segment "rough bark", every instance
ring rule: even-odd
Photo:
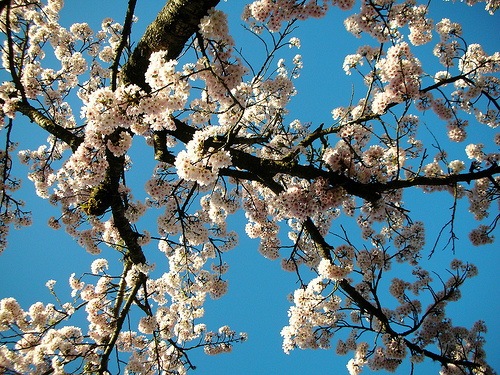
[[[19,102],[16,106],[16,110],[20,112],[26,116],[32,121],[51,134],[60,139],[70,146],[70,147],[74,152],[78,147],[83,141],[83,137],[80,137],[68,130],[55,123],[55,122],[38,110],[30,105],[28,102]]]
[[[152,53],[162,50],[167,50],[166,59],[174,59],[178,57],[189,39],[197,30],[201,19],[207,14],[209,9],[217,5],[220,0],[170,0],[166,4],[157,17],[148,27],[145,33],[138,43],[129,59],[122,69],[122,82],[125,84],[136,84],[146,91],[150,90],[145,81],[145,75],[149,62],[149,58]]]

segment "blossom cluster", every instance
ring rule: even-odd
[[[181,151],[176,158],[175,164],[179,177],[189,181],[195,181],[202,185],[212,185],[217,179],[219,169],[227,167],[231,165],[231,156],[228,151],[223,150],[216,150],[212,147],[207,150],[203,148],[204,141],[208,138],[224,135],[228,128],[224,126],[216,126],[214,127],[209,127],[202,131],[195,133],[192,140],[186,145],[186,150]]]
[[[279,220],[283,218],[294,218],[301,222],[305,221],[309,217],[315,217],[321,211],[325,212],[341,206],[343,202],[347,197],[345,190],[341,187],[331,187],[324,179],[320,178],[305,186],[295,185],[290,185],[287,190],[281,193],[276,199],[273,205],[278,213],[275,217]]]
[[[20,373],[27,373],[33,371],[53,371],[58,374],[64,373],[64,364],[83,356],[92,351],[90,346],[86,342],[81,328],[73,326],[67,326],[60,328],[56,328],[56,324],[69,316],[75,311],[71,304],[66,304],[58,309],[55,305],[38,302],[31,305],[28,311],[22,310],[18,302],[13,298],[5,298],[0,301],[0,331],[18,332],[18,340],[13,351],[6,345],[0,345],[0,359],[3,368],[10,368]],[[46,361],[47,357],[52,357],[51,361]]]
[[[324,284],[321,277],[311,280],[306,289],[298,289],[294,292],[293,297],[294,306],[289,309],[289,326],[284,327],[281,332],[283,339],[283,349],[287,354],[293,349],[297,347],[303,349],[316,349],[320,348],[327,349],[331,346],[330,341],[338,322],[345,318],[345,314],[339,310],[341,306],[342,301],[339,296],[333,295],[328,298],[323,297],[321,294],[328,284]]]
[[[242,15],[242,19],[249,23],[257,32],[262,27],[260,24],[264,25],[272,32],[278,32],[282,27],[283,23],[289,22],[295,18],[303,20],[309,18],[320,18],[324,17],[329,8],[329,1],[323,1],[319,2],[313,1],[301,2],[294,0],[282,0],[278,1],[260,0],[247,5]],[[347,0],[332,1],[332,5],[337,5],[343,10],[350,10],[353,6],[355,2]]]
[[[421,65],[418,59],[414,57],[410,50],[410,46],[405,42],[401,43],[388,49],[386,57],[379,60],[376,65],[381,71],[380,78],[382,83],[388,82],[383,91],[378,93],[374,96],[372,107],[372,111],[377,114],[382,114],[391,103],[400,103],[405,100],[418,97],[420,88],[420,77],[422,73]]]

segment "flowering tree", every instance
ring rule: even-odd
[[[300,284],[293,294],[288,326],[282,328],[283,349],[330,348],[334,342],[336,355],[353,354],[347,366],[352,375],[365,369],[395,371],[405,359],[415,364],[429,358],[441,364],[441,374],[491,374],[483,347],[486,327],[480,320],[469,329],[453,326],[446,305],[459,299],[461,285],[478,272],[474,265],[454,259],[447,267],[448,279],[436,278],[419,266],[425,244],[424,223],[413,220],[402,199],[407,190],[451,195],[454,203],[448,224],[450,245],[455,243],[454,225],[459,200],[468,200],[470,213],[482,223],[468,235],[473,245],[491,243],[499,215],[497,209],[488,220],[492,204],[500,195],[499,134],[474,145],[466,143],[469,120],[477,127],[494,128],[500,123],[499,84],[500,54],[488,55],[479,44],[466,44],[459,25],[447,19],[435,23],[427,17],[429,5],[414,1],[366,0],[345,21],[346,29],[355,35],[369,34],[374,40],[345,57],[345,73],[359,72],[366,86],[361,98],[347,97],[343,107],[333,109],[333,124],[314,126],[286,116],[302,65],[300,54],[289,65],[280,57],[281,47],[301,48],[292,31],[300,20],[323,17],[332,6],[348,12],[356,5],[352,0],[327,1],[259,0],[245,7],[242,16],[247,28],[265,43],[266,56],[257,66],[238,54],[224,14],[215,8],[219,0],[169,0],[133,49],[130,42],[135,0],[130,0],[123,25],[106,18],[96,33],[85,23],[75,23],[67,30],[57,23],[63,0],[14,0],[0,2],[4,80],[0,88],[1,118],[5,148],[0,152],[1,182],[0,230],[2,250],[6,248],[9,226],[30,226],[31,216],[15,193],[20,181],[13,174],[13,126],[25,116],[48,133],[47,143],[37,149],[18,151],[20,162],[28,166],[37,194],[62,210],[47,223],[54,229],[62,228],[80,245],[97,256],[105,245],[117,251],[113,259],[96,258],[86,275],[69,277],[73,301],[56,305],[37,302],[24,311],[14,298],[2,298],[0,305],[0,373],[114,373],[111,357],[129,373],[184,373],[193,367],[188,351],[200,346],[208,355],[231,351],[232,344],[247,338],[226,326],[213,333],[203,323],[205,298],[219,299],[227,292],[225,253],[238,245],[238,235],[226,221],[238,210],[245,211],[247,236],[260,239],[259,252],[271,261],[280,258],[283,270],[295,273]],[[144,137],[157,164],[150,179],[145,181],[146,201],[136,200],[126,179],[133,162],[129,154],[134,138]],[[431,111],[446,125],[448,143],[432,147],[419,132],[419,115]],[[430,43],[444,70],[437,72],[426,71],[412,49]],[[147,246],[158,248],[169,259],[169,268],[156,275],[142,248]],[[331,231],[332,222],[343,216],[351,219],[362,229],[360,239]],[[411,275],[386,281],[392,266],[412,267]],[[84,312],[90,323],[87,329],[67,324],[70,317]],[[149,211],[157,215],[156,230],[141,228],[141,218]],[[108,275],[108,262],[122,262],[122,275]],[[76,119],[71,103],[81,100],[81,120]],[[500,4],[489,0],[485,6],[492,14]],[[347,341],[333,337],[339,331],[347,331]],[[393,297],[391,306],[382,303],[388,293]],[[441,134],[442,123],[431,130]],[[132,329],[123,323],[130,318]]]

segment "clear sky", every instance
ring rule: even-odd
[[[295,275],[281,271],[279,261],[272,262],[263,258],[257,251],[258,241],[248,239],[244,233],[245,218],[239,212],[229,222],[240,234],[240,245],[227,254],[229,293],[220,300],[207,302],[205,307],[207,328],[215,330],[227,323],[233,330],[248,332],[249,339],[245,344],[235,345],[232,354],[207,357],[201,351],[193,352],[192,360],[198,367],[195,374],[348,374],[345,365],[351,357],[337,357],[333,350],[303,351],[297,349],[287,356],[281,349],[280,329],[288,323],[287,311],[290,305],[286,297],[297,288]],[[54,231],[46,226],[48,217],[59,214],[59,209],[35,196],[32,184],[26,177],[26,168],[16,165],[13,175],[23,178],[23,187],[19,193],[27,203],[27,209],[33,212],[34,226],[20,230],[11,230],[8,247],[0,257],[0,298],[14,296],[26,310],[35,301],[54,302],[44,284],[50,279],[57,279],[56,290],[63,301],[70,299],[67,278],[74,272],[78,275],[90,271],[90,264],[94,258],[73,242],[63,230]],[[343,20],[348,14],[334,8],[323,20],[309,20],[298,24],[296,32],[302,43],[301,50],[283,51],[289,60],[297,52],[303,56],[304,68],[300,78],[295,82],[298,92],[288,107],[290,111],[289,120],[298,119],[315,125],[332,123],[330,111],[336,107],[349,104],[352,89],[351,82],[342,70],[343,56],[355,52],[360,42],[343,29]],[[489,329],[486,348],[490,365],[500,370],[500,357],[495,356],[500,346],[500,324],[498,319],[500,274],[497,270],[500,258],[497,244],[476,248],[471,246],[467,238],[468,229],[478,225],[467,211],[467,202],[463,200],[457,223],[457,232],[460,238],[455,255],[439,247],[429,263],[429,270],[444,273],[444,269],[454,257],[470,261],[479,267],[479,276],[467,282],[462,291],[463,299],[447,308],[455,324],[470,328],[477,319],[485,320]],[[473,7],[436,0],[431,3],[431,15],[437,23],[443,16],[463,25],[465,39],[470,43],[481,43],[489,55],[500,49],[500,20],[498,15],[489,16],[481,3]],[[104,17],[111,17],[122,23],[126,9],[126,2],[115,0],[67,0],[60,22],[67,27],[74,22],[88,22],[95,31]],[[428,254],[440,228],[448,221],[452,199],[448,194],[430,195],[410,193],[408,205],[414,212],[414,220],[425,220],[429,247],[424,252],[424,257]],[[229,13],[230,28],[240,49],[252,59],[259,59],[258,42],[241,28],[240,12],[246,1],[232,0],[220,4],[219,8]],[[20,118],[15,121],[15,135],[20,143],[19,149],[36,148],[46,136],[26,120]],[[133,30],[133,40],[137,41],[163,5],[162,1],[139,1],[136,13],[139,19]],[[142,185],[152,172],[152,151],[140,158],[143,148],[135,153],[133,172],[134,179],[141,181],[133,195],[143,199]],[[145,249],[146,257],[157,263],[157,276],[167,270],[168,263],[152,244]],[[137,225],[156,233],[156,217],[148,217]],[[115,253],[104,247],[101,256],[115,262],[111,269],[120,270]],[[440,127],[438,131],[444,132],[444,124],[427,114],[423,118],[429,127]],[[472,139],[490,138],[492,133],[486,133],[469,126]],[[428,363],[416,368],[415,374],[426,374],[430,368],[438,368],[433,363]],[[344,218],[335,222],[332,229],[339,229],[341,224],[349,227],[353,224]],[[435,64],[437,59],[432,56],[428,59],[419,56],[423,64]],[[408,368],[403,366],[396,373],[409,374]],[[357,81],[358,98],[363,92]],[[409,272],[403,267],[402,272]]]

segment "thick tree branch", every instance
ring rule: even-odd
[[[0,13],[2,13],[5,7],[9,5],[10,4],[10,0],[1,0],[0,3]]]
[[[382,330],[396,337],[396,332],[392,329],[388,320],[384,313],[378,308],[374,306],[361,295],[347,280],[343,279],[339,283],[342,290],[362,309],[372,316],[376,317],[381,323]],[[320,233],[316,226],[310,218],[308,218],[304,223],[304,227],[309,235],[316,245],[318,251],[322,258],[328,259],[332,261],[331,251],[333,247],[327,243],[323,236]]]
[[[481,367],[481,365],[477,363],[462,360],[458,360],[448,357],[442,356],[420,347],[416,344],[406,339],[404,339],[405,344],[412,352],[420,354],[440,363],[441,365],[446,367],[446,365],[450,364],[454,364],[458,366],[462,366],[471,369],[476,369]]]
[[[493,176],[500,173],[500,165],[494,164],[486,169],[475,172],[447,175],[435,177],[418,176],[403,180],[399,179],[383,183],[374,182],[362,183],[335,171],[329,171],[309,165],[302,165],[291,159],[278,160],[264,159],[234,148],[227,144],[225,139],[211,138],[206,141],[204,146],[208,150],[211,146],[215,149],[225,148],[229,150],[231,154],[233,166],[240,170],[247,171],[254,175],[253,180],[261,180],[272,181],[265,176],[271,177],[277,174],[285,174],[311,180],[321,177],[327,179],[332,186],[342,186],[348,193],[373,202],[379,200],[382,193],[397,189],[418,186],[452,186],[460,182],[469,182],[480,179]],[[191,140],[196,130],[182,121],[175,118],[176,130],[166,132],[186,144]],[[175,157],[170,154],[163,154],[158,160],[173,164]],[[232,174],[232,168],[225,168],[221,173],[228,176]],[[237,137],[232,145],[239,145]],[[322,132],[321,127],[314,134]]]
[[[146,259],[142,250],[138,243],[137,244],[138,235],[133,229],[125,214],[126,209],[125,208],[123,199],[119,191],[119,182],[123,172],[123,167],[125,160],[124,156],[117,157],[108,151],[106,156],[109,164],[107,172],[109,179],[104,182],[108,189],[111,209],[113,214],[114,224],[124,242],[128,252],[126,254],[134,264],[146,263]]]
[[[491,167],[475,172],[457,174],[453,174],[442,176],[432,177],[418,176],[404,180],[395,180],[384,183],[371,183],[369,184],[374,191],[381,192],[410,187],[415,186],[451,186],[460,182],[465,182],[469,183],[472,181],[493,176],[494,175],[500,173],[500,166],[494,163]]]
[[[150,90],[145,81],[145,75],[149,62],[149,58],[152,53],[162,50],[167,50],[166,59],[174,59],[179,56],[190,37],[197,31],[200,21],[207,13],[209,9],[217,5],[220,0],[169,0],[153,22],[149,26],[129,59],[122,69],[122,80],[124,84],[136,84],[146,91]]]
[[[83,141],[83,137],[79,137],[67,129],[62,127],[46,116],[41,112],[32,106],[27,102],[18,102],[16,105],[16,110],[28,117],[31,121],[35,123],[48,132],[64,142],[69,145],[74,152]]]

